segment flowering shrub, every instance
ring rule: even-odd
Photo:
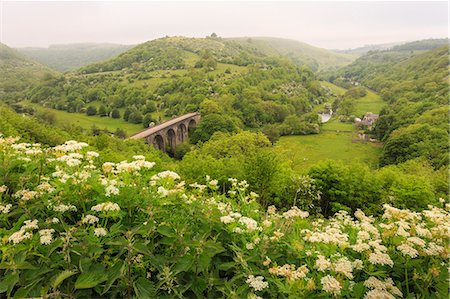
[[[272,205],[265,212],[257,202],[258,194],[249,191],[247,182],[230,179],[232,189],[221,195],[216,181],[208,177],[206,185],[194,184],[186,186],[178,174],[171,171],[155,172],[153,163],[140,156],[118,163],[99,163],[98,154],[89,150],[87,144],[73,141],[51,148],[43,148],[38,144],[18,143],[18,138],[0,138],[0,294],[17,298],[29,297],[114,298],[128,297],[147,298],[163,297],[226,298],[297,298],[332,297],[355,298],[447,297],[450,218],[447,205],[442,208],[432,207],[419,213],[386,205],[382,217],[367,216],[359,209],[353,217],[343,210],[329,219],[314,218],[294,205],[290,210],[278,212]]]

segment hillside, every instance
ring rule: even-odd
[[[55,70],[63,72],[77,69],[86,65],[101,61],[107,60],[116,56],[133,47],[128,45],[110,44],[83,43],[81,44],[70,44],[52,45],[47,48],[28,47],[26,48],[17,48],[16,50],[31,59],[49,67]]]
[[[360,56],[367,54],[368,52],[379,51],[426,51],[441,47],[448,44],[449,40],[445,38],[440,39],[428,39],[409,42],[396,42],[380,44],[368,45],[361,47],[351,49],[341,50],[333,50],[334,52],[341,53],[352,54]]]
[[[316,114],[308,115],[314,106],[323,102],[329,96],[315,79],[315,75],[308,67],[294,63],[291,59],[265,51],[245,46],[238,42],[219,38],[203,38],[168,37],[147,42],[133,48],[108,61],[91,64],[76,71],[66,73],[63,79],[57,78],[29,92],[29,100],[47,107],[77,113],[85,113],[107,117],[115,115],[131,123],[142,124],[146,128],[151,121],[157,123],[173,116],[200,110],[207,121],[209,114],[217,124],[217,117],[227,130],[235,131],[241,128],[261,128],[272,123],[283,123],[288,116],[299,117],[294,121],[304,125],[303,132],[317,132],[319,128]],[[210,132],[199,139],[207,138],[213,132]]]
[[[449,106],[448,101],[449,57],[449,45],[416,54],[410,53],[411,46],[418,46],[413,44],[402,51],[395,50],[370,53],[358,59],[353,63],[328,77],[337,84],[343,85],[361,84],[381,93],[383,99],[389,103],[380,113],[380,117],[374,131],[376,137],[385,142],[382,156],[380,160],[381,165],[394,164],[421,157],[427,159],[437,168],[448,164],[448,124]]]
[[[282,55],[288,57],[298,64],[305,64],[315,71],[341,67],[349,64],[357,58],[352,55],[337,53],[324,49],[312,46],[302,42],[288,39],[265,37],[248,37],[246,38],[236,38],[226,39],[237,42],[243,47],[271,55]]]
[[[21,54],[5,45],[0,43],[0,100],[5,101],[18,96],[31,86],[43,80],[49,76],[55,75],[56,73],[48,68],[25,57]]]

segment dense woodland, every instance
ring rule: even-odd
[[[178,298],[307,298],[332,297],[355,298],[446,297],[448,274],[445,261],[448,257],[449,142],[448,138],[449,50],[446,40],[428,40],[399,45],[387,50],[370,51],[357,58],[290,41],[265,38],[223,39],[214,34],[204,39],[168,37],[141,44],[109,60],[92,64],[62,74],[29,59],[2,44],[0,54],[0,164],[0,236],[3,246],[0,252],[0,293],[14,297],[85,298],[99,297]],[[281,136],[316,134],[320,139],[323,128],[318,113],[333,110],[333,119],[347,125],[355,119],[355,103],[371,92],[379,93],[385,104],[374,127],[358,129],[380,143],[381,151],[377,167],[325,159],[300,173],[293,170],[291,161],[285,160],[274,147]],[[142,141],[124,140],[127,133],[119,129],[114,132],[95,127],[89,129],[55,122],[57,111],[137,124],[144,128],[188,112],[201,111],[202,121],[190,135],[189,143],[181,144],[170,156],[150,147]],[[323,80],[334,84],[332,89]]]

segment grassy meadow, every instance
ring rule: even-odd
[[[373,168],[378,167],[378,158],[381,152],[381,144],[366,142],[359,140],[357,131],[352,123],[343,123],[338,121],[336,117],[332,117],[330,121],[322,125],[321,133],[316,135],[296,136],[282,136],[275,146],[275,150],[283,157],[287,160],[291,161],[293,169],[299,173],[305,173],[316,163],[327,159],[344,161],[345,162],[360,162],[365,163]],[[380,96],[369,90],[366,96],[356,100],[355,111],[355,115],[360,116],[367,112],[379,113],[384,103]],[[344,94],[346,90],[328,82],[321,82],[322,85],[331,89],[335,94],[339,95]]]
[[[94,125],[101,129],[106,129],[112,132],[119,128],[125,131],[128,136],[132,134],[136,133],[144,129],[141,124],[134,124],[126,122],[122,119],[114,119],[109,117],[91,116],[87,116],[86,114],[76,113],[71,113],[64,111],[43,107],[37,104],[26,103],[36,109],[38,112],[45,111],[50,111],[55,114],[56,120],[55,124],[59,126],[71,125],[75,126],[79,126],[85,129],[89,129]]]

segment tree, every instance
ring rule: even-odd
[[[355,110],[355,104],[353,100],[351,99],[344,99],[340,104],[339,109],[340,110],[338,110],[340,114],[346,116],[350,116]]]
[[[88,116],[92,116],[97,114],[97,108],[94,106],[89,106],[86,111],[86,113]]]
[[[111,117],[115,119],[116,119],[120,118],[120,111],[116,108],[114,108],[111,113]]]
[[[126,121],[130,120],[129,119],[129,117],[132,112],[133,111],[129,108],[125,108],[127,109],[124,111],[123,119]]]
[[[136,124],[142,123],[143,119],[143,117],[141,113],[137,111],[132,113],[131,113],[128,120],[130,122]]]
[[[105,106],[103,105],[101,105],[98,110],[99,117],[100,116],[102,117],[107,116],[107,110]]]
[[[228,116],[223,115],[219,114],[209,114],[202,118],[202,120],[199,124],[195,129],[190,138],[191,142],[195,144],[200,141],[205,141],[209,139],[214,133],[219,131],[222,132],[237,132],[238,128],[232,119]]]
[[[115,136],[121,139],[125,139],[126,137],[126,132],[123,130],[119,128],[118,127],[114,133],[114,137]]]
[[[148,128],[150,123],[154,122],[153,121],[152,115],[149,113],[147,113],[143,118],[143,122],[142,120],[143,126],[144,128]],[[177,149],[178,151],[178,148]]]

